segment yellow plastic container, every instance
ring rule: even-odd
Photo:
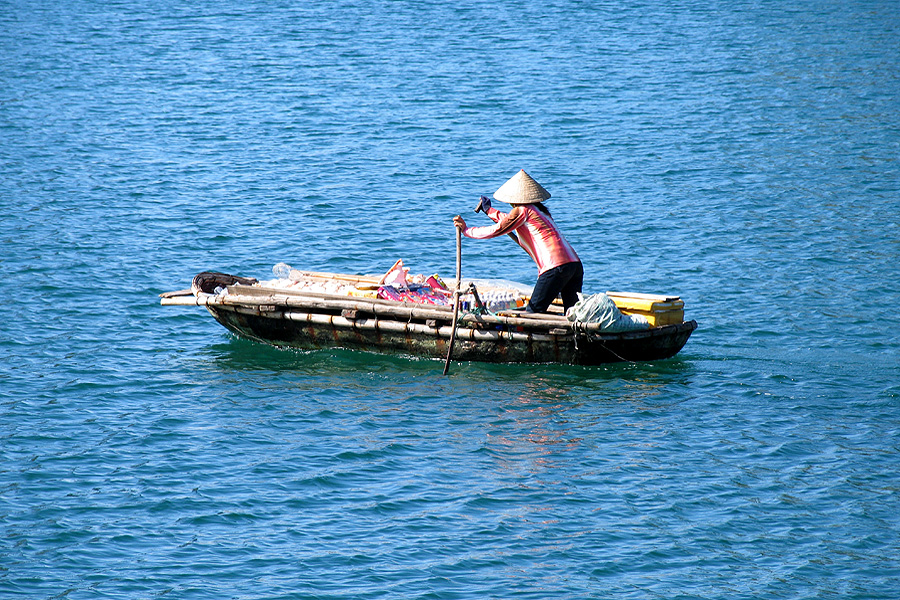
[[[378,298],[378,293],[377,289],[373,290],[365,289],[360,289],[356,288],[349,291],[348,295],[352,297],[373,298]]]
[[[651,327],[683,323],[684,317],[684,303],[679,297],[650,294],[619,292],[606,292],[623,314],[640,315],[646,317]]]

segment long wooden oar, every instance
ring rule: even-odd
[[[458,317],[460,301],[461,263],[461,241],[462,233],[460,228],[455,227],[456,231],[456,286],[454,294],[454,300],[453,323],[447,356],[443,371],[443,375],[447,375],[449,371],[449,367],[452,353],[455,341],[458,324]]]

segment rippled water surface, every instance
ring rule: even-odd
[[[0,1],[0,595],[5,598],[895,598],[900,586],[900,344],[897,333],[900,298],[900,5],[893,1],[777,2],[181,2]],[[522,167],[554,194],[548,205],[585,263],[587,291],[615,289],[680,294],[700,327],[679,356],[668,361],[589,368],[455,363],[445,379],[439,362],[338,351],[286,352],[234,338],[200,309],[159,307],[158,293],[187,287],[193,274],[209,269],[267,278],[278,261],[313,270],[377,274],[401,257],[416,273],[454,273],[453,214],[484,224],[470,209]],[[534,281],[534,264],[507,239],[464,243],[463,275]]]

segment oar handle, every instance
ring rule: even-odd
[[[458,294],[460,288],[461,282],[461,248],[462,230],[457,226],[456,229],[456,290]]]
[[[456,336],[460,299],[461,269],[461,246],[462,232],[459,227],[455,227],[456,233],[456,283],[454,295],[454,301],[453,322],[450,341],[448,347],[448,351],[443,371],[443,375],[447,375],[449,371],[449,367]]]

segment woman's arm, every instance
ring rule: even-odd
[[[478,227],[468,227],[462,232],[468,237],[476,239],[487,239],[504,235],[513,231],[525,223],[527,217],[527,213],[519,207],[515,207],[511,212],[507,214],[492,208],[488,210],[487,214],[491,219],[495,221],[494,225]]]

